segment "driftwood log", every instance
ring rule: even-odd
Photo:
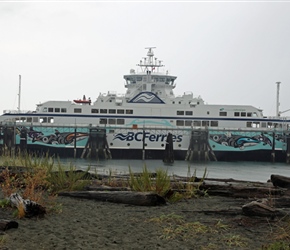
[[[63,192],[59,193],[59,196],[64,196],[81,198],[92,199],[99,201],[106,201],[115,203],[119,203],[135,205],[142,206],[154,206],[167,204],[164,198],[156,194],[148,192],[142,192],[120,191],[116,191],[118,192],[112,191],[73,191],[71,192]]]
[[[275,187],[290,188],[290,178],[288,177],[283,176],[279,175],[271,175],[271,181]]]
[[[269,217],[273,218],[277,216],[284,216],[286,213],[283,211],[279,209],[273,207],[269,205],[269,200],[265,199],[264,199],[260,201],[253,201],[249,203],[242,206],[242,210],[245,215],[252,216]]]
[[[9,229],[12,228],[18,228],[18,223],[15,221],[8,220],[2,219],[0,219],[0,230],[4,231]]]

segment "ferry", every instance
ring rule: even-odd
[[[282,155],[287,151],[287,140],[289,133],[290,119],[277,115],[273,117],[264,117],[261,109],[250,105],[206,104],[200,96],[195,97],[191,92],[185,92],[180,96],[175,96],[174,92],[177,77],[164,70],[162,62],[153,56],[155,47],[148,47],[146,56],[137,64],[138,70],[131,69],[124,77],[125,94],[121,94],[111,91],[105,94],[101,93],[94,101],[84,95],[82,99],[74,99],[70,101],[48,101],[38,104],[35,111],[7,110],[0,117],[0,145],[5,146],[5,131],[9,126],[14,128],[15,138],[13,143],[20,146],[21,140],[25,139],[27,148],[53,152],[60,155],[68,156],[73,152],[78,155],[82,154],[91,140],[92,131],[98,133],[103,130],[106,147],[112,158],[153,159],[163,158],[166,147],[170,143],[173,156],[175,160],[183,160],[188,159],[188,155],[195,147],[202,135],[206,136],[206,147],[215,160],[252,160],[267,159],[274,151]],[[21,136],[24,130],[26,137]],[[97,142],[97,149],[101,143]]]

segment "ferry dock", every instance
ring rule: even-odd
[[[159,159],[168,164],[172,164],[174,160],[197,161],[250,161],[283,162],[290,163],[290,131],[284,131],[280,129],[235,129],[214,129],[192,127],[187,129],[183,128],[164,129],[159,127],[139,127],[135,125],[129,127],[119,126],[103,126],[83,125],[59,126],[35,124],[30,124],[2,123],[0,126],[0,154],[32,153],[53,155],[63,157],[102,159]],[[187,148],[179,148],[178,139],[189,137]],[[139,141],[138,147],[133,147],[133,140]],[[158,147],[154,147],[154,140],[159,142]],[[124,146],[119,146],[114,142],[123,143]],[[114,137],[109,144],[108,137]],[[223,151],[218,148],[223,146]]]

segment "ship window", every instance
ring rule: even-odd
[[[202,126],[207,127],[209,126],[209,121],[202,121]]]
[[[40,122],[43,123],[47,123],[47,117],[42,117],[44,118],[40,118]]]
[[[211,121],[210,124],[211,127],[218,127],[218,121]]]
[[[240,113],[238,112],[234,112],[234,116],[236,117],[240,116]]]
[[[177,111],[177,115],[184,115],[184,111]]]
[[[126,114],[133,114],[133,110],[126,110]]]
[[[193,124],[193,126],[201,126],[201,121],[194,121]]]
[[[209,113],[211,112],[207,111],[207,115],[211,114]]]
[[[116,124],[116,119],[108,119],[108,124]]]
[[[38,117],[33,117],[33,122],[35,122],[35,123],[39,122]]]
[[[175,104],[174,100],[172,103],[173,104]]]
[[[47,112],[47,107],[44,107],[43,110],[43,112]]]
[[[248,112],[247,115],[247,117],[252,117],[252,113],[250,112]]]
[[[107,109],[100,109],[100,113],[107,113]]]
[[[67,111],[67,109],[65,108],[61,108],[61,113],[66,113]]]
[[[261,126],[262,128],[266,128],[267,127],[267,123],[263,122],[262,121]]]
[[[97,109],[91,109],[91,113],[99,113],[99,110]]]
[[[161,82],[164,82],[165,80],[165,78],[159,78],[160,83]]]
[[[27,117],[27,122],[32,122],[32,117]]]
[[[257,113],[255,111],[252,115],[253,117],[257,117]]]
[[[193,121],[190,121],[186,120],[185,122],[185,126],[191,126],[192,122]]]
[[[111,114],[115,114],[116,112],[116,110],[114,109],[109,109],[109,113]]]
[[[55,112],[59,113],[60,112],[60,108],[55,108]]]
[[[181,101],[179,101],[179,104],[181,104]]]
[[[241,117],[246,117],[246,112],[241,112]]]
[[[185,115],[193,115],[193,112],[191,111],[185,111]]]
[[[82,113],[82,112],[81,108],[74,108],[74,113]]]
[[[107,124],[107,119],[103,118],[100,119],[100,124]]]
[[[184,121],[182,120],[177,120],[176,123],[177,126],[184,126]]]
[[[117,119],[117,124],[120,125],[125,124],[125,120],[123,119]]]
[[[137,77],[137,81],[142,81],[142,77]]]
[[[260,126],[260,122],[253,122],[252,127],[257,128],[261,127]]]
[[[124,114],[124,110],[122,109],[118,109],[117,112],[117,114]]]
[[[223,111],[218,114],[221,116],[227,116],[227,112]]]
[[[252,122],[247,122],[246,125],[246,127],[251,128],[252,126]]]
[[[53,112],[53,108],[48,108],[48,112]]]
[[[48,123],[54,123],[54,117],[48,117]]]

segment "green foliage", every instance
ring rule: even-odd
[[[170,187],[170,178],[166,170],[162,170],[162,169],[157,170],[155,174],[151,174],[148,169],[146,165],[144,165],[143,170],[141,174],[135,175],[132,171],[130,167],[129,168],[130,179],[129,180],[129,186],[130,186],[132,190],[137,191],[144,192],[148,191],[153,192],[161,196],[163,196],[169,191]]]
[[[58,162],[57,166],[53,165],[47,165],[48,169],[47,170],[47,175],[46,180],[49,184],[49,191],[52,193],[56,193],[64,191],[68,191],[83,190],[85,186],[87,186],[90,182],[89,168],[85,171],[77,171],[75,167],[71,165],[67,168],[63,166]]]
[[[0,202],[0,207],[3,208],[10,206],[10,202],[9,199],[1,199]]]

